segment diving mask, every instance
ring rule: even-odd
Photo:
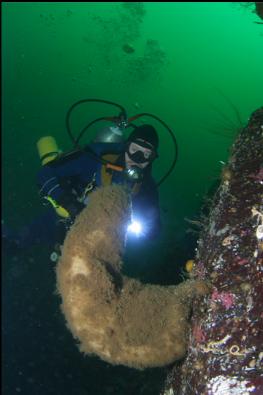
[[[143,140],[137,138],[136,142],[131,142],[128,147],[127,151],[126,151],[129,158],[135,163],[140,164],[145,163],[152,162],[156,156],[156,154],[154,150],[151,145]]]

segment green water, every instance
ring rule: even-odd
[[[204,197],[219,176],[237,131],[253,111],[263,104],[263,25],[257,24],[260,20],[248,3],[191,2],[185,3],[128,3],[56,2],[14,3],[2,2],[2,132],[3,220],[11,226],[18,227],[35,217],[41,208],[36,185],[36,174],[40,166],[36,145],[38,138],[52,134],[64,152],[72,147],[65,126],[65,114],[72,103],[85,98],[100,98],[122,104],[131,116],[140,112],[150,112],[164,120],[175,133],[179,149],[178,160],[174,171],[159,189],[163,226],[163,243],[172,244],[183,239],[189,226],[184,218],[197,219]],[[154,166],[154,174],[157,180],[161,178],[170,166],[174,153],[172,141],[167,131],[157,123],[152,123],[157,127],[160,137],[159,157]],[[96,117],[107,115],[118,115],[110,107],[86,104],[74,113],[73,126],[75,133]],[[101,393],[96,389],[88,393],[108,394],[110,388],[106,386]],[[133,393],[126,389],[111,392],[118,395]],[[146,389],[138,394],[159,393],[149,390],[150,380]]]
[[[260,19],[249,10],[232,3],[128,3],[124,5],[120,3],[26,3],[3,3],[2,8],[3,152],[4,208],[16,208],[10,215],[10,221],[23,222],[32,210],[36,211],[39,203],[35,182],[35,175],[40,165],[36,149],[36,142],[42,135],[53,134],[64,151],[71,147],[65,128],[65,114],[70,105],[79,99],[95,97],[115,101],[123,105],[131,115],[141,112],[151,112],[163,119],[174,131],[179,147],[178,163],[173,173],[160,189],[161,203],[169,213],[169,224],[175,219],[180,223],[185,215],[191,216],[199,205],[201,197],[221,171],[220,161],[226,161],[233,134],[220,130],[226,126],[239,125],[234,112],[218,89],[236,106],[244,123],[252,111],[262,104],[263,94],[263,30],[262,26],[253,22]],[[171,141],[166,131],[159,127],[161,141],[160,158],[155,165],[155,175],[160,178],[169,166],[173,153]],[[76,131],[95,117],[112,109],[86,105],[80,110],[74,126]],[[121,47],[127,42],[136,50],[132,53],[125,53]],[[218,107],[229,120],[223,119],[212,107]],[[155,40],[156,44],[150,49],[147,40]]]

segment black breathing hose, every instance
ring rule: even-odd
[[[95,158],[94,159],[104,164],[111,163],[104,160],[97,155],[91,148],[87,147],[83,148],[79,145],[79,141],[87,130],[87,129],[97,122],[102,121],[109,120],[114,121],[118,121],[121,115],[124,119],[126,124],[125,127],[136,127],[136,125],[129,123],[127,119],[127,115],[125,109],[120,105],[116,103],[110,101],[99,99],[84,99],[76,102],[71,106],[67,112],[66,117],[66,127],[70,138],[74,145],[74,147],[91,155]],[[79,134],[77,138],[74,137],[71,131],[70,124],[70,116],[75,107],[83,103],[87,103],[88,102],[96,102],[113,105],[120,109],[120,113],[119,117],[101,117],[94,120],[84,127]],[[178,158],[178,147],[176,139],[172,131],[165,122],[156,116],[152,114],[148,113],[142,113],[130,118],[132,120],[138,119],[138,118],[143,116],[147,116],[151,117],[161,123],[163,127],[167,129],[172,139],[175,148],[175,152],[173,161],[168,171],[160,180],[157,184],[158,188],[164,181],[170,175],[174,168]]]

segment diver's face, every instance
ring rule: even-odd
[[[150,145],[149,143],[141,145],[140,143],[140,139],[137,139],[136,142],[130,142],[125,153],[125,159],[126,167],[129,168],[136,166],[142,169],[146,168],[153,160],[155,156],[154,151],[151,147],[150,149]],[[142,142],[143,144],[143,139]]]
[[[148,166],[150,162],[139,163],[135,162],[131,159],[130,158],[127,153],[126,151],[125,153],[125,160],[126,168],[130,168],[134,166],[136,166],[142,169],[146,168]]]

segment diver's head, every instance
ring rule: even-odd
[[[154,127],[150,125],[143,125],[135,128],[128,138],[125,153],[125,163],[127,168],[137,167],[141,169],[145,169],[149,164],[151,164],[158,155],[157,152],[159,141],[158,135]]]

